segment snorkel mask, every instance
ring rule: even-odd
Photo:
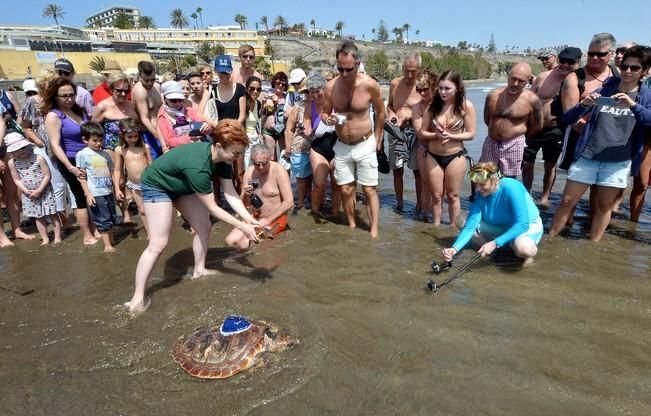
[[[501,178],[502,176],[501,172],[496,167],[494,170],[489,167],[483,166],[475,166],[469,171],[467,175],[469,180],[474,183],[478,183],[482,184],[485,183],[492,178]]]

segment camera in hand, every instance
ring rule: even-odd
[[[203,136],[203,132],[202,134],[200,130],[201,128],[203,123],[201,122],[194,122],[190,123],[192,129],[189,133],[189,136]]]
[[[259,179],[250,179],[248,183],[253,189],[257,189],[259,185]]]
[[[263,202],[259,196],[255,194],[252,194],[250,197],[250,201],[252,206],[256,209],[260,209],[263,205]]]

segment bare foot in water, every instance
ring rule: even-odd
[[[92,237],[90,238],[84,238],[84,245],[88,245],[88,246],[96,244],[99,241],[96,238]]]
[[[134,302],[134,300],[128,301],[123,304],[129,311],[130,317],[136,317],[145,312],[150,307],[151,303],[151,297],[147,297],[139,302]]]
[[[206,269],[202,271],[195,271],[192,276],[191,278],[192,280],[197,279],[208,276],[214,275],[218,275],[222,274],[217,270],[211,269]]]
[[[105,253],[116,253],[118,251],[115,247],[109,246],[111,247],[105,247],[104,252]]]
[[[13,245],[15,244],[8,239],[5,238],[0,240],[0,248],[15,246]]]
[[[43,242],[39,245],[41,246],[45,246],[49,245],[49,241],[41,241]]]
[[[19,229],[14,232],[14,235],[17,240],[18,239],[31,240],[35,239],[35,236],[31,234],[28,234],[23,231]]]

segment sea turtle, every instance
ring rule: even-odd
[[[192,376],[207,379],[218,379],[227,378],[247,369],[260,361],[262,353],[281,351],[298,343],[299,340],[286,335],[279,335],[277,328],[263,321],[243,321],[247,324],[246,329],[240,328],[229,333],[224,330],[229,319],[234,317],[229,317],[221,324],[213,326],[200,328],[188,335],[180,336],[172,348],[171,353],[173,360]]]

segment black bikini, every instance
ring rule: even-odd
[[[467,151],[464,149],[454,154],[448,155],[438,155],[431,152],[428,149],[427,152],[437,163],[444,171],[450,163],[455,159],[459,157],[467,155]],[[453,131],[459,130],[463,130],[464,126],[464,118],[460,117],[448,130]],[[435,126],[439,124],[435,121],[432,122],[436,125]]]
[[[465,149],[451,155],[438,155],[433,153],[428,150],[427,153],[438,163],[444,171],[452,161],[458,157],[465,156],[467,153]]]

